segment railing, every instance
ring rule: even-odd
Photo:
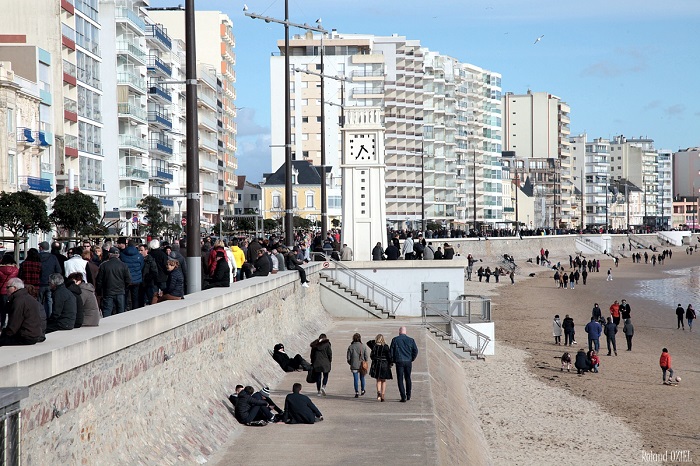
[[[135,136],[129,135],[119,135],[119,146],[132,146],[143,150],[147,150],[148,146],[147,141],[143,138]]]
[[[71,63],[64,59],[63,62],[63,72],[69,76],[74,77],[72,78],[77,78],[77,69],[75,64]]]
[[[448,313],[433,307],[427,302],[421,301],[422,319],[424,326],[435,329],[445,334],[452,340],[474,352],[479,356],[483,357],[487,347],[491,341],[490,337],[463,323],[454,318]],[[470,334],[476,341],[475,345],[469,343],[462,333],[463,332]]]
[[[170,102],[172,101],[172,95],[165,87],[158,83],[150,80],[149,84],[148,93],[154,95],[158,96]]]
[[[602,254],[606,252],[605,251],[602,246],[594,242],[589,238],[586,237],[582,235],[579,235],[578,239],[583,242],[586,246]]]
[[[118,103],[118,115],[130,115],[141,120],[146,121],[147,119],[147,111],[140,107],[133,104],[127,103]]]
[[[328,273],[332,279],[349,287],[370,300],[380,306],[388,312],[390,316],[395,316],[397,310],[403,299],[402,297],[381,286],[352,269],[337,261],[321,253],[314,253],[315,256],[322,257],[324,261],[332,265],[329,269],[324,269],[323,273]]]
[[[117,53],[126,53],[130,54],[138,59],[143,63],[146,59],[146,52],[141,48],[134,44],[127,41],[117,41],[116,46]]]
[[[62,35],[74,42],[75,42],[76,36],[75,30],[69,26],[63,23],[61,23],[62,29]]]
[[[166,31],[158,25],[152,24],[146,25],[146,35],[154,38],[161,42],[170,51],[172,47],[172,42]]]
[[[150,149],[155,150],[171,155],[173,154],[173,150],[172,141],[168,138],[150,138]]]
[[[66,134],[64,136],[64,146],[70,148],[77,149],[78,147],[78,140],[77,136]]]
[[[157,68],[159,69],[168,76],[171,76],[172,72],[172,68],[162,61],[158,56],[154,55],[149,55],[147,64],[149,69],[155,70]]]
[[[74,100],[67,97],[64,97],[64,110],[73,113],[77,114],[78,109],[77,108],[77,102]]]
[[[150,175],[152,178],[156,178],[163,179],[171,181],[175,178],[172,171],[164,168],[156,167],[151,166]]]
[[[124,166],[119,166],[119,174],[120,178],[134,178],[144,180],[149,180],[149,172],[143,168],[129,165]]]
[[[146,91],[146,83],[143,78],[132,73],[124,72],[119,72],[117,75],[117,83],[131,85],[145,93]]]
[[[22,421],[21,416],[20,401],[28,396],[28,388],[24,387],[0,388],[0,465],[15,466],[20,466],[21,448],[21,441]]]
[[[637,244],[638,247],[644,249],[648,249],[650,245],[648,243],[644,243],[641,238],[638,237],[632,234],[628,235],[628,240],[633,243]]]
[[[143,31],[146,25],[144,20],[139,17],[137,13],[130,9],[121,7],[123,8],[116,8],[116,19],[126,19],[132,23],[137,29]]]

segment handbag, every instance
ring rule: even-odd
[[[306,382],[309,383],[315,383],[316,381],[316,375],[313,370],[313,367],[312,367],[307,371]]]
[[[368,362],[364,359],[364,346],[363,345],[361,353],[361,357],[363,357],[363,360],[360,361],[360,366],[358,370],[359,374],[363,376],[367,374],[369,370],[369,366]]]

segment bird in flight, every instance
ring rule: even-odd
[[[534,41],[534,44],[536,44],[541,41],[544,36],[544,34],[540,36]]]

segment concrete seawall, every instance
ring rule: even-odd
[[[27,464],[193,464],[202,462],[240,428],[229,412],[226,397],[237,383],[257,385],[264,383],[275,384],[283,375],[267,353],[277,341],[283,341],[290,351],[305,352],[307,345],[331,320],[320,303],[318,285],[302,289],[295,271],[270,278],[240,282],[230,289],[209,290],[179,302],[169,302],[105,319],[101,327],[53,333],[45,343],[29,348],[2,348],[0,355],[0,378],[2,386],[29,385],[29,397],[22,401],[22,461]],[[319,267],[311,265],[311,280]]]

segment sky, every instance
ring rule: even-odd
[[[413,0],[356,0],[349,2],[326,0],[289,0],[290,22],[313,24],[320,17],[325,30],[336,29],[340,35],[354,33],[404,36],[432,50],[501,74],[503,93],[547,92],[559,97],[571,106],[571,135],[587,133],[589,139],[619,136],[653,138],[657,149],[675,150],[700,146],[700,43],[695,32],[700,21],[700,0],[590,0],[573,2],[569,0],[439,0],[432,2]],[[218,10],[230,16],[236,41],[236,83],[238,115],[238,173],[253,182],[261,181],[263,173],[270,172],[270,54],[278,51],[276,41],[284,38],[284,26],[243,16],[243,1],[195,0],[196,10]],[[284,0],[245,0],[250,12],[284,19]],[[151,0],[151,6],[174,6],[163,0]],[[291,29],[290,34],[302,34],[303,30]]]

